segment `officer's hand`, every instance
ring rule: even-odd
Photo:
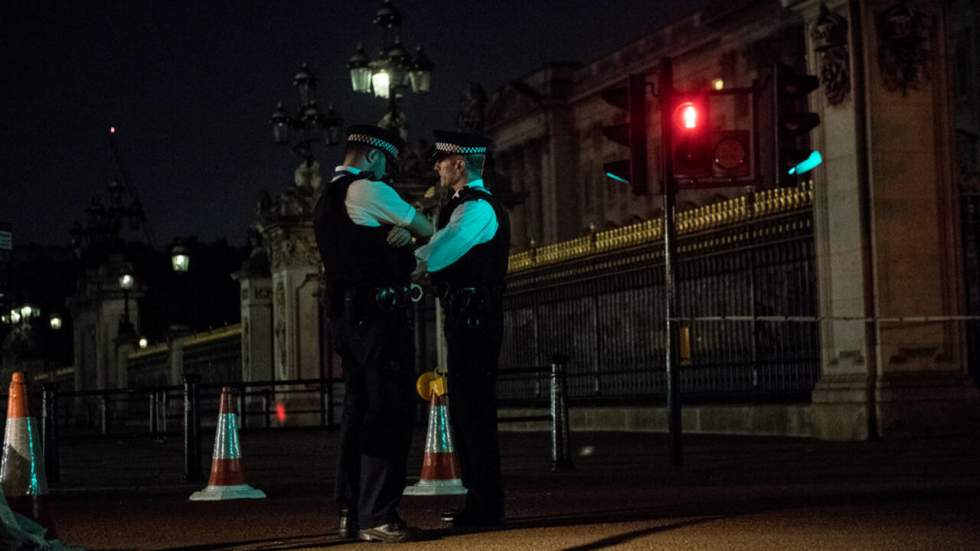
[[[427,265],[425,261],[419,261],[415,269],[411,275],[411,281],[418,283],[425,283],[427,279]]]
[[[404,228],[396,226],[389,231],[386,239],[388,244],[394,247],[403,247],[412,244],[413,240],[410,232]]]

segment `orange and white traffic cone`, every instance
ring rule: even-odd
[[[48,492],[43,457],[40,444],[38,426],[30,416],[29,411],[25,375],[21,372],[13,372],[8,395],[8,405],[0,479],[4,493],[12,510],[35,521],[47,529],[52,539],[57,537],[55,527],[47,506],[47,496]]]
[[[229,387],[223,387],[221,391],[218,421],[216,431],[212,465],[208,486],[204,489],[193,493],[189,499],[193,501],[210,501],[240,499],[261,499],[266,497],[265,493],[246,484],[241,463],[241,453],[238,434],[238,423]]]
[[[430,412],[423,463],[419,482],[405,488],[403,495],[455,495],[468,493],[463,485],[459,475],[460,471],[458,458],[455,452],[452,435],[448,404],[448,397],[445,378],[431,373],[424,373],[417,382],[417,389],[422,397],[430,402]]]

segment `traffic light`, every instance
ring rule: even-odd
[[[703,178],[713,176],[713,139],[710,123],[710,111],[708,97],[704,92],[692,93],[677,92],[672,98],[670,111],[671,121],[671,148],[673,175],[679,178]]]
[[[612,141],[630,148],[630,155],[628,159],[605,163],[603,168],[607,177],[619,182],[629,183],[634,195],[644,195],[648,194],[647,181],[647,116],[646,83],[643,75],[628,75],[626,86],[603,89],[600,96],[609,104],[628,112],[628,122],[603,128],[603,134]]]
[[[821,163],[822,159],[819,152],[811,150],[809,146],[809,132],[821,123],[817,113],[807,112],[806,96],[819,87],[819,79],[815,76],[798,72],[786,65],[776,64],[773,70],[774,139],[775,171],[774,181],[779,187],[794,186],[797,182],[797,175],[808,171]]]

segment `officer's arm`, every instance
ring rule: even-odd
[[[499,225],[491,205],[482,199],[465,203],[454,210],[447,225],[436,233],[428,244],[416,250],[415,255],[420,264],[425,263],[425,269],[430,272],[441,270],[457,261],[474,246],[489,241],[496,233]]]
[[[433,228],[432,225],[428,219],[423,213],[416,211],[416,212],[410,224],[404,227],[417,237],[426,238],[431,236],[433,232]]]

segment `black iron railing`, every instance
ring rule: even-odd
[[[664,396],[664,297],[661,235],[657,222],[648,222],[512,257],[506,300],[505,334],[501,362],[503,374],[511,366],[540,364],[553,353],[569,354],[568,393],[574,402],[647,402]],[[814,246],[807,188],[744,197],[682,216],[678,273],[681,318],[718,316],[816,315]],[[691,353],[681,372],[681,388],[686,403],[753,402],[806,402],[819,375],[819,338],[817,324],[748,321],[692,321],[687,324]],[[519,386],[507,383],[500,388],[502,401],[513,405],[541,399],[540,385]]]

